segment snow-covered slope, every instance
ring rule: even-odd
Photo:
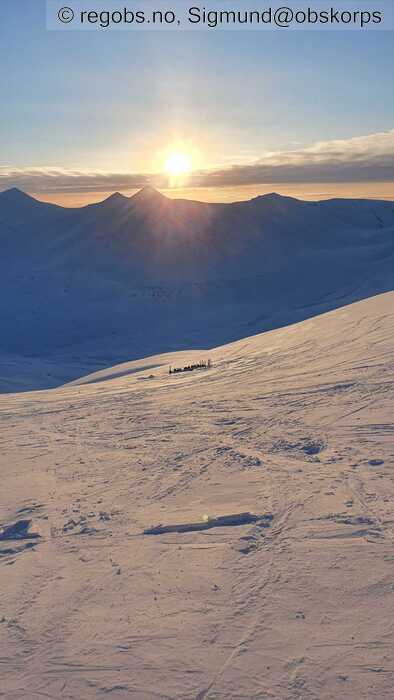
[[[210,352],[213,369],[169,376],[168,368],[208,357],[205,352],[177,353],[131,362],[59,389],[0,397],[1,442],[0,549],[0,631],[1,695],[8,700],[51,698],[165,700],[391,700],[393,684],[393,462],[394,406],[393,391],[394,293],[383,294],[294,325],[220,347]],[[143,535],[149,525],[201,522],[213,517],[248,512],[273,517],[254,524],[223,526],[195,532]]]
[[[393,288],[394,234],[394,207],[392,202],[339,200],[306,202],[273,194],[234,204],[212,204],[170,199],[147,187],[131,199],[116,193],[103,202],[78,209],[66,209],[34,200],[16,189],[0,193],[0,286],[1,352],[59,359],[70,365],[82,356],[97,367],[158,352],[219,344],[290,323]]]

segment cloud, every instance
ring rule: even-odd
[[[0,166],[0,191],[9,187],[17,187],[27,191],[51,193],[76,193],[133,189],[142,187],[150,181],[150,176],[142,174],[134,174],[98,171],[69,170],[61,168],[38,167],[34,168],[13,168],[5,166]]]
[[[189,177],[187,185],[191,187],[204,187],[237,186],[242,184],[329,182],[394,182],[394,130],[341,140],[322,141],[307,147],[284,151],[278,151],[267,153],[257,161],[249,164],[238,164],[210,171],[201,171],[194,173]],[[115,172],[72,170],[45,167],[37,168],[14,168],[3,166],[0,169],[0,190],[15,186],[30,192],[39,193],[82,193],[137,189],[149,183],[163,187],[167,187],[167,180],[163,175],[157,174],[119,173]]]
[[[302,149],[268,153],[256,162],[248,165],[237,165],[210,173],[203,174],[201,179],[203,186],[216,185],[230,185],[272,183],[344,182],[394,181],[394,130],[342,140],[323,141]]]

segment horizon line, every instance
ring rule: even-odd
[[[12,186],[0,191],[0,200],[3,195],[13,192],[19,193],[32,200],[44,204],[51,204],[60,208],[69,209],[80,209],[97,204],[102,204],[117,196],[129,201],[144,192],[151,191],[170,201],[187,201],[214,205],[235,204],[243,202],[251,202],[260,198],[277,197],[283,199],[290,199],[302,202],[318,202],[334,200],[375,201],[383,201],[392,202],[394,198],[394,183],[381,183],[388,185],[393,184],[393,196],[384,196],[370,195],[354,196],[325,193],[305,193],[303,197],[292,194],[284,194],[275,190],[257,193],[252,196],[222,201],[200,199],[180,194],[186,192],[210,189],[215,191],[222,188],[215,187],[209,188],[198,188],[194,187],[188,188],[158,188],[148,184],[127,194],[118,190],[107,192],[97,192],[100,198],[95,198],[93,193],[71,193],[67,192],[61,193],[38,193],[31,190],[27,191],[17,186]],[[81,204],[63,204],[52,200],[63,196],[75,198],[93,196],[92,201],[87,201]],[[329,183],[304,183],[310,187],[314,185],[321,185]],[[344,183],[335,183],[340,187]],[[167,195],[171,191],[175,196]],[[245,185],[244,188],[253,189]],[[179,197],[174,193],[179,192]],[[238,190],[242,188],[230,188]],[[256,186],[256,190],[261,189]]]

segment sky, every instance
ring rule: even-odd
[[[130,193],[149,182],[167,190],[171,183],[163,172],[163,162],[173,150],[187,153],[193,167],[187,177],[176,181],[172,196],[185,192],[196,198],[223,201],[273,190],[308,198],[332,196],[370,196],[394,198],[394,90],[391,83],[394,66],[393,31],[311,32],[277,31],[135,32],[58,32],[46,30],[45,0],[0,0],[0,191],[15,185],[41,198],[66,204],[87,203],[115,190]]]

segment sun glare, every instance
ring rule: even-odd
[[[171,177],[178,177],[187,174],[191,169],[191,164],[190,160],[187,155],[181,152],[172,152],[168,157],[165,162],[164,167],[167,174]]]

